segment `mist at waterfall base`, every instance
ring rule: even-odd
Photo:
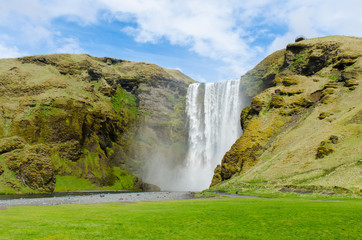
[[[153,156],[146,164],[147,173],[144,180],[157,185],[163,190],[182,191],[198,191],[208,188],[211,182],[215,167],[220,163],[225,153],[229,150],[232,145],[240,136],[242,132],[240,124],[240,113],[242,109],[242,98],[240,88],[240,79],[211,83],[196,83],[189,86],[186,98],[186,110],[188,129],[188,148],[186,157],[182,164],[175,165],[170,159],[165,159],[165,155]]]

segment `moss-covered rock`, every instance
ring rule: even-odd
[[[293,100],[291,105],[305,108],[311,107],[314,103],[313,102],[308,96],[301,96],[299,97],[298,97]]]
[[[260,112],[265,104],[262,98],[258,97],[254,97],[251,102],[251,108],[256,112]]]
[[[25,140],[19,137],[15,136],[14,137],[4,138],[0,139],[0,154],[12,151],[12,150],[24,148],[25,144]]]
[[[249,100],[265,89],[276,84],[273,81],[276,75],[280,70],[283,66],[285,55],[285,50],[283,49],[272,54],[267,57],[262,61],[253,69],[249,71],[241,77],[241,89],[245,97]]]
[[[319,114],[318,118],[321,120],[322,120],[332,115],[332,113],[324,112],[323,112]]]
[[[255,114],[259,113],[255,111],[251,106],[248,106],[244,108],[241,112],[240,117],[241,125],[242,129],[244,129],[246,128],[248,123],[253,116],[253,114]]]
[[[329,42],[321,42],[303,41],[301,42],[293,43],[287,45],[284,66],[293,72],[302,75],[309,76],[313,75],[328,65],[335,64],[337,60],[339,52],[338,51],[340,43],[331,41]]]
[[[299,81],[298,77],[296,76],[288,76],[290,77],[286,77],[282,80],[282,84],[285,86],[288,86],[297,85]]]
[[[295,89],[287,88],[283,88],[278,90],[280,96],[281,95],[291,96],[300,94],[304,92],[302,89]]]
[[[218,164],[214,171],[214,173],[211,184],[209,185],[212,186],[213,186],[219,183],[223,180],[223,178],[221,174],[222,169],[220,164]]]
[[[331,135],[329,139],[329,141],[333,143],[333,144],[337,144],[339,140],[338,136],[334,135]]]
[[[354,87],[358,85],[359,85],[358,80],[356,79],[350,79],[345,81],[345,86],[348,87]]]
[[[156,185],[148,183],[142,182],[140,186],[140,187],[143,191],[150,192],[154,192],[161,191],[160,187],[159,187]]]
[[[282,115],[291,116],[299,114],[301,110],[299,107],[293,107],[291,108],[285,108],[281,109],[280,114]]]
[[[324,87],[325,88],[338,88],[338,84],[337,83],[333,81],[330,81],[326,83]]]
[[[324,88],[321,95],[321,100],[320,102],[324,104],[327,104],[332,102],[336,99],[334,95],[335,91],[333,88]]]
[[[55,186],[55,177],[52,163],[50,157],[50,150],[46,145],[42,144],[36,144],[38,145],[27,146],[22,149],[17,149],[2,155],[5,159],[5,163],[7,168],[15,173],[17,178],[19,179],[21,183],[35,190],[48,193],[53,191]]]
[[[277,108],[279,108],[285,106],[285,101],[282,96],[273,95],[270,103],[270,107]]]
[[[319,146],[317,149],[316,158],[319,159],[323,158],[334,152],[334,149],[330,147],[326,146]]]

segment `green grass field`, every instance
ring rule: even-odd
[[[194,200],[155,202],[144,202],[74,205],[45,206],[31,207],[11,207],[7,209],[0,210],[0,239],[132,239],[362,239],[362,202],[358,200],[332,201],[324,201],[293,199],[196,199]]]

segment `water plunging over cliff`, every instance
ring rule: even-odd
[[[220,164],[225,153],[229,150],[231,146],[241,134],[240,117],[242,106],[240,86],[240,80],[230,80],[214,83],[204,83],[192,84],[189,86],[186,98],[186,111],[188,127],[188,151],[185,159],[183,163],[174,165],[172,159],[165,159],[163,155],[151,156],[146,167],[147,171],[144,180],[157,185],[163,190],[202,190],[208,188],[211,182],[214,170],[217,164]]]
[[[188,119],[189,129],[189,133],[188,152],[186,160],[186,166],[184,172],[185,176],[186,187],[193,190],[199,190],[207,188],[211,181],[214,169],[221,161],[226,152],[241,134],[240,119],[240,115],[242,104],[239,86],[240,80],[229,80],[215,83],[209,83],[193,84],[189,86],[187,94],[186,105],[186,111]]]

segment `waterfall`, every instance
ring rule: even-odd
[[[240,114],[242,106],[241,97],[239,86],[240,80],[230,80],[214,83],[207,83],[191,84],[188,89],[186,100],[186,112],[188,120],[189,131],[188,152],[186,160],[186,165],[183,171],[183,176],[185,184],[184,190],[199,190],[207,188],[211,182],[214,168],[220,163],[224,155],[241,134],[240,119]]]
[[[214,83],[202,83],[192,84],[189,86],[186,98],[186,110],[188,130],[188,151],[183,163],[175,165],[171,159],[165,156],[159,155],[150,155],[146,167],[146,173],[143,177],[145,181],[158,185],[162,190],[185,191],[196,191],[206,189],[210,185],[215,167],[220,164],[224,155],[241,134],[240,117],[242,106],[240,86],[240,80],[230,80]]]

